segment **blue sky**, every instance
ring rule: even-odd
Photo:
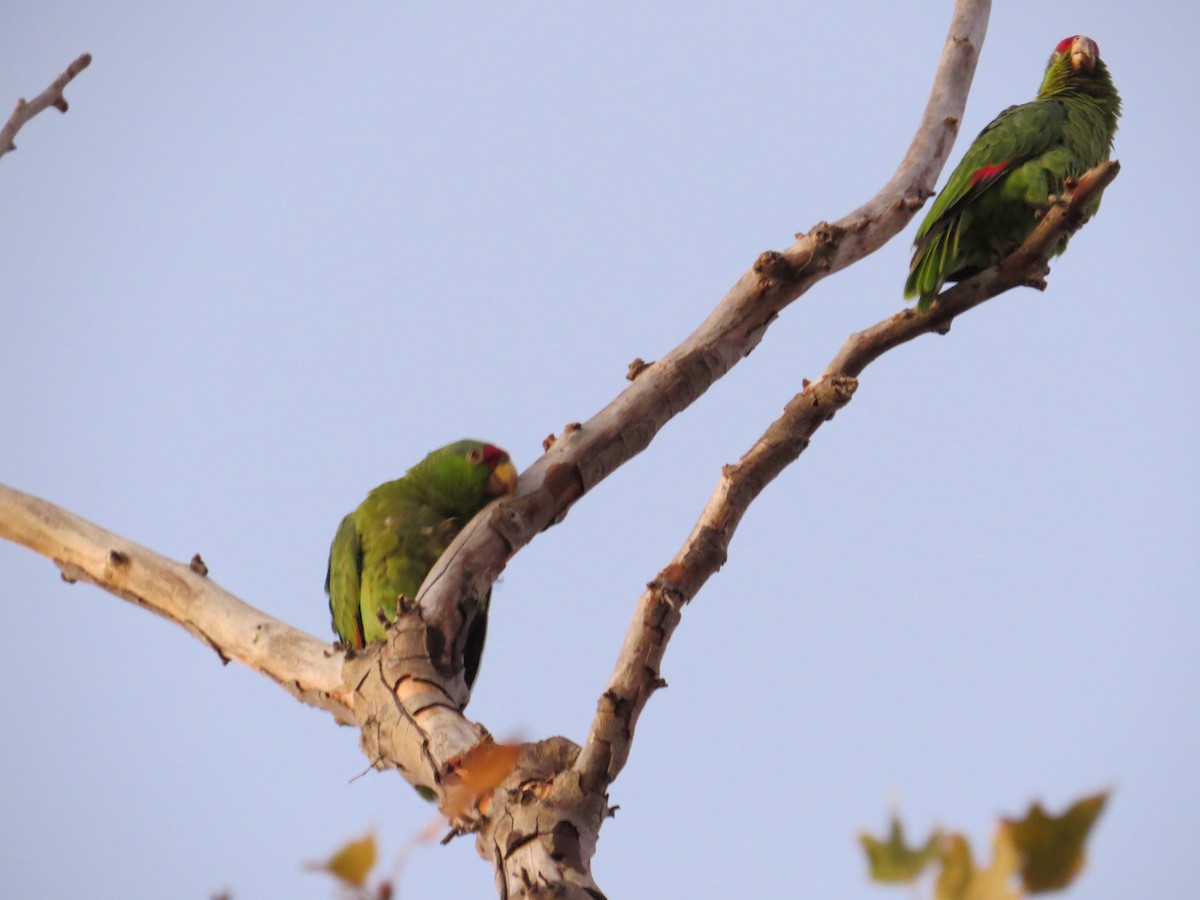
[[[70,3],[47,0],[0,11],[0,104],[35,94],[84,49],[96,60],[68,91],[71,113],[35,118],[0,164],[0,478],[181,561],[200,551],[221,585],[312,634],[330,634],[322,578],[335,524],[375,484],[399,475],[431,448],[466,435],[495,441],[528,466],[547,434],[593,413],[621,389],[629,360],[656,358],[688,334],[759,253],[860,204],[889,177],[919,121],[952,4],[581,4]],[[853,402],[749,511],[723,568],[688,609],[664,661],[669,688],[648,705],[593,866],[610,897],[900,897],[865,884],[855,832],[883,826],[891,794],[916,832],[941,822],[986,845],[995,817],[1114,787],[1078,897],[1186,897],[1200,878],[1193,840],[1200,797],[1200,583],[1197,474],[1195,191],[1179,163],[1196,144],[1198,12],[1186,4],[1054,3],[997,3],[956,152],[1004,106],[1032,98],[1049,50],[1070,33],[1095,37],[1126,102],[1115,153],[1124,165],[1099,214],[1054,266],[1046,294],[1019,289],[869,367]],[[65,586],[49,561],[0,543],[4,747],[0,895],[57,897],[331,897],[331,884],[300,866],[373,826],[389,859],[431,816],[397,775],[368,774],[354,734],[164,622],[89,586]],[[913,225],[890,245],[789,307],[759,348],[634,459],[513,560],[496,591],[487,651],[469,713],[500,736],[583,738],[640,591],[683,541],[718,477],[852,332],[899,309]],[[467,839],[416,853],[400,887],[406,898],[492,896],[491,874]]]

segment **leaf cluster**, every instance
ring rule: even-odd
[[[858,837],[867,857],[870,879],[883,884],[913,884],[924,875],[931,875],[933,900],[1018,900],[1028,895],[1066,889],[1080,873],[1086,860],[1086,841],[1108,798],[1108,791],[1082,797],[1059,816],[1050,815],[1035,801],[1021,819],[1001,818],[994,835],[991,861],[985,865],[974,858],[969,840],[960,833],[934,830],[921,845],[909,845],[899,816],[893,814],[886,839],[863,833]]]

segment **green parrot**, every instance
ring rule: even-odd
[[[914,253],[904,291],[906,298],[919,297],[918,310],[927,310],[945,282],[965,279],[997,263],[1029,235],[1054,195],[1061,194],[1068,182],[1109,158],[1120,112],[1120,98],[1094,40],[1078,34],[1060,41],[1051,56],[1036,100],[1004,109],[976,138],[934,202],[917,233]],[[1050,255],[1057,255],[1065,249],[1066,239]]]
[[[493,499],[514,492],[518,474],[507,453],[492,444],[474,440],[462,440],[433,451],[398,480],[389,481],[373,489],[355,511],[343,518],[331,546],[325,586],[329,598],[334,630],[343,645],[354,650],[385,637],[387,621],[395,620],[398,595],[413,599],[431,568],[468,521]],[[464,652],[464,674],[468,687],[474,683],[484,643],[489,594],[480,601],[481,612],[471,625]]]

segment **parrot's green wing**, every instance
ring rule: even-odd
[[[1067,115],[1065,105],[1055,101],[1034,101],[1029,103],[1009,107],[993,120],[976,138],[943,187],[917,233],[918,250],[934,236],[947,230],[969,204],[994,186],[1006,172],[1011,173],[1030,160],[1045,153],[1061,142]]]
[[[346,646],[356,649],[386,637],[386,624],[396,618],[398,597],[414,599],[429,572],[467,522],[494,498],[512,493],[518,476],[506,452],[481,441],[463,440],[434,451],[401,478],[377,486],[341,524],[332,544],[326,582],[335,631]],[[486,631],[489,594],[478,605],[478,612],[467,625],[463,649],[464,676],[469,687],[477,674]]]
[[[351,649],[361,649],[365,644],[360,602],[360,584],[362,565],[362,548],[360,538],[352,514],[344,517],[337,531],[331,549],[327,570],[325,589],[328,594],[334,629],[343,644]]]
[[[466,520],[459,522],[438,507],[426,484],[410,472],[405,478],[383,484],[373,490],[353,514],[362,549],[361,579],[358,596],[365,642],[383,639],[386,635],[385,621],[395,620],[398,596],[415,599],[424,578]]]
[[[1051,191],[1046,168],[1060,161],[1048,158],[1061,144],[1068,112],[1064,103],[1045,99],[1006,109],[979,134],[949,178],[918,231],[911,269],[905,288],[905,297],[921,297],[919,308],[925,308],[950,274],[964,274],[964,268],[985,269],[1001,248],[998,242],[1020,240],[1026,225],[1034,220],[1035,209],[1046,201]],[[986,225],[987,236],[979,236],[977,225]]]

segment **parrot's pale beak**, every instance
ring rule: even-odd
[[[506,459],[496,465],[486,483],[485,490],[489,496],[498,497],[512,494],[516,489],[518,478],[518,473],[511,461]]]
[[[1070,51],[1070,64],[1075,71],[1093,72],[1098,56],[1097,46],[1090,38],[1081,35],[1074,38]]]

